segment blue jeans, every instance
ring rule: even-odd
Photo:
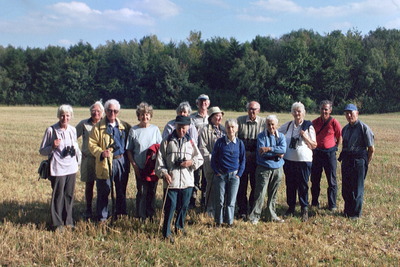
[[[218,176],[214,175],[214,184],[215,218],[214,216],[215,222],[221,224],[223,221],[229,225],[233,224],[234,215],[236,199],[237,194],[240,182],[240,178],[236,176],[237,171],[228,173]]]
[[[312,198],[312,205],[320,205],[318,200],[320,193],[320,185],[323,168],[325,170],[325,174],[327,179],[328,187],[327,191],[328,201],[328,207],[332,209],[332,208],[336,208],[337,190],[337,183],[336,174],[337,164],[336,153],[336,149],[332,149],[332,151],[328,151],[316,150],[313,151],[313,159],[311,171],[311,180],[312,184],[311,188]]]
[[[171,235],[171,225],[172,219],[176,210],[175,230],[183,230],[184,228],[185,219],[193,189],[194,188],[190,187],[185,189],[168,189],[166,197],[166,201],[164,209],[163,237],[167,237]]]
[[[262,210],[264,205],[264,201],[266,194],[268,198],[266,210],[267,210],[267,220],[276,220],[278,217],[276,213],[276,204],[277,192],[279,187],[282,180],[283,172],[283,168],[281,167],[277,169],[270,169],[263,166],[258,165],[256,171],[256,177],[255,200],[255,204],[253,209],[248,218],[252,221],[257,221],[261,218]]]
[[[299,201],[302,208],[307,208],[309,203],[308,202],[308,184],[312,163],[310,162],[301,162],[295,161],[285,160],[284,168],[284,172],[286,177],[286,190],[287,202],[289,209],[294,210],[296,202],[296,194],[298,191]]]
[[[111,182],[113,182],[115,187],[116,198],[116,202],[115,206],[116,210],[116,215],[127,215],[126,198],[126,190],[128,181],[129,171],[129,161],[123,157],[122,158],[113,160],[112,176],[111,179],[96,179],[97,195],[97,207],[96,207],[98,219],[102,221],[106,220],[109,214],[108,209],[108,198],[111,191]]]

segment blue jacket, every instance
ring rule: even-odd
[[[232,172],[237,170],[237,176],[241,177],[244,171],[245,167],[245,147],[243,141],[236,137],[234,142],[230,142],[226,135],[217,140],[213,149],[211,160],[211,166],[216,174],[224,174]]]
[[[266,130],[258,135],[257,141],[257,145],[256,158],[257,164],[271,169],[277,169],[283,166],[284,162],[284,159],[277,156],[279,154],[285,154],[287,146],[285,137],[282,133],[278,132],[279,136],[278,138],[272,135]],[[271,151],[268,152],[261,155],[258,152],[261,147],[271,147]]]

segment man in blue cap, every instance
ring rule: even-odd
[[[348,104],[344,110],[348,124],[342,129],[343,145],[342,151],[338,160],[342,162],[342,195],[345,203],[344,206],[344,215],[352,219],[357,219],[361,216],[364,192],[364,181],[366,177],[368,166],[373,157],[374,151],[374,135],[369,127],[358,119],[358,110],[356,105],[352,104]]]

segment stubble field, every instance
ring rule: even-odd
[[[73,266],[133,266],[140,265],[171,266],[175,265],[186,266],[334,266],[398,266],[400,262],[400,179],[399,147],[400,129],[399,114],[360,115],[360,119],[369,125],[375,134],[376,154],[370,166],[365,186],[365,197],[362,218],[355,222],[342,217],[343,202],[341,195],[341,183],[340,166],[338,170],[338,212],[333,213],[324,208],[312,211],[309,221],[303,223],[297,215],[281,224],[263,222],[256,225],[236,220],[234,228],[213,228],[211,219],[193,210],[188,215],[187,235],[177,237],[174,245],[166,242],[157,234],[162,197],[161,183],[159,183],[157,197],[158,216],[154,223],[141,224],[133,215],[136,190],[134,176],[131,172],[128,187],[128,208],[129,216],[115,222],[113,226],[98,225],[93,222],[84,221],[81,215],[84,211],[84,183],[77,180],[75,195],[74,217],[76,221],[76,230],[59,233],[50,231],[50,206],[51,190],[49,182],[45,180],[38,181],[37,168],[42,158],[38,152],[45,128],[56,122],[56,107],[0,107],[0,177],[0,265],[17,266]],[[175,112],[171,110],[155,110],[152,122],[162,130],[166,122],[175,117]],[[287,207],[285,199],[285,186],[283,181],[279,190],[278,201],[278,214],[283,214]],[[75,108],[71,125],[75,125],[81,120],[89,116],[88,108]],[[119,117],[132,124],[138,123],[134,110],[122,110]],[[326,207],[326,182],[323,176],[320,200],[322,207]],[[292,118],[288,114],[277,114],[281,124]],[[224,118],[235,118],[246,113],[226,112]],[[346,123],[343,115],[335,115],[343,127]],[[305,119],[314,119],[317,114],[308,114]],[[259,115],[264,116],[270,114],[266,112]]]

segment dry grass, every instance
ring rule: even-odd
[[[2,149],[0,156],[0,189],[1,195],[0,222],[0,265],[21,266],[43,265],[114,266],[136,265],[233,266],[263,266],[267,265],[294,266],[316,265],[397,266],[400,261],[400,183],[398,178],[400,171],[398,138],[400,130],[399,114],[389,114],[365,116],[361,115],[361,119],[371,126],[376,136],[376,156],[370,167],[367,179],[363,216],[360,221],[351,221],[341,217],[340,212],[332,213],[324,209],[313,211],[309,222],[303,223],[295,216],[283,224],[261,223],[255,226],[241,221],[235,221],[235,228],[212,228],[210,219],[191,210],[188,220],[187,236],[177,237],[175,246],[165,242],[157,235],[158,221],[142,225],[136,219],[132,218],[135,192],[134,178],[131,174],[128,190],[128,207],[130,216],[117,221],[113,227],[100,226],[94,223],[83,221],[80,215],[84,210],[84,183],[77,182],[75,208],[76,230],[62,233],[55,233],[49,230],[49,202],[51,190],[48,181],[37,181],[37,168],[41,158],[37,153],[45,128],[56,121],[56,107],[0,107],[0,141]],[[162,129],[166,122],[174,117],[174,111],[156,110],[153,122]],[[282,183],[278,198],[278,213],[282,214],[286,208],[284,192],[286,187]],[[120,117],[132,124],[138,123],[133,110],[123,110]],[[87,109],[76,108],[72,125],[76,124],[88,115]],[[326,180],[322,181],[322,205],[326,205]],[[290,114],[278,114],[282,123],[289,120]],[[226,112],[225,118],[234,118],[242,113]],[[159,186],[157,206],[161,207],[161,186]],[[339,192],[338,202],[339,208],[344,206]],[[344,126],[344,116],[336,116]],[[308,120],[317,116],[308,114]],[[339,191],[341,183],[339,174]]]

